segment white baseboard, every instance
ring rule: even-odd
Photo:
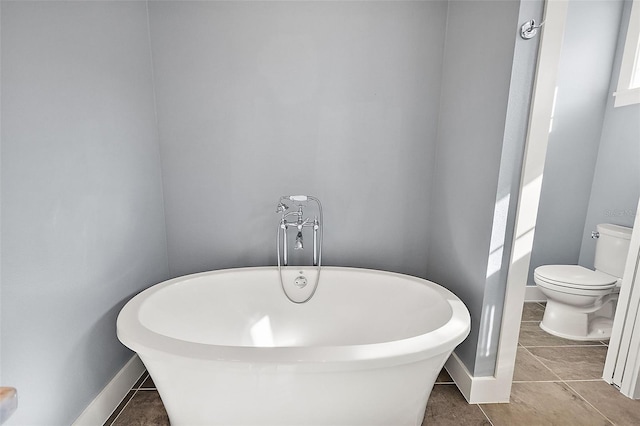
[[[511,389],[510,383],[503,383],[494,377],[473,377],[454,351],[446,363],[445,368],[469,404],[494,403],[508,403]]]
[[[145,368],[142,362],[137,355],[134,355],[87,407],[71,426],[92,426],[104,424],[109,417],[125,397],[128,392],[144,372]]]
[[[543,302],[547,300],[547,298],[542,292],[537,285],[532,286],[526,286],[525,293],[525,302]]]

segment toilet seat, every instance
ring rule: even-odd
[[[602,288],[587,288],[573,287],[570,285],[560,285],[540,279],[538,276],[535,281],[538,286],[546,289],[553,290],[557,292],[569,294],[573,295],[590,296],[603,296],[612,293],[612,289],[615,288],[615,284],[608,287]]]
[[[557,289],[557,291],[570,292],[579,290],[589,292],[609,290],[615,287],[617,282],[617,278],[601,272],[588,269],[578,265],[544,265],[535,269],[534,273],[534,277],[537,283],[547,287]]]

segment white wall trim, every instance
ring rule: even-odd
[[[128,392],[144,372],[145,368],[142,362],[137,355],[134,355],[87,407],[71,426],[92,426],[104,424],[109,417],[125,397]]]
[[[445,368],[467,401],[469,401],[471,392],[473,377],[462,362],[457,355],[453,352],[445,364]]]
[[[525,293],[525,302],[545,302],[547,299],[545,295],[542,292],[537,285],[532,286],[526,286]]]
[[[508,403],[510,395],[510,386],[507,390],[494,376],[486,377],[475,377],[471,375],[465,366],[456,354],[452,354],[445,364],[445,368],[469,404],[494,403]]]

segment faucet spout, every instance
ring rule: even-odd
[[[299,250],[303,249],[303,238],[302,233],[300,230],[297,234],[296,239],[296,241],[294,245],[294,249]]]

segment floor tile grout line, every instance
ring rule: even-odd
[[[565,384],[570,389],[584,401],[603,417],[605,419],[611,423],[611,424],[615,425],[615,422],[614,422],[606,416],[589,401],[581,394],[568,383],[566,381]]]
[[[484,415],[487,420],[490,424],[491,426],[495,426],[494,425],[492,421],[488,415],[481,406],[480,404],[476,404],[481,411]]]
[[[560,381],[565,383],[568,381],[596,381],[601,380],[600,378],[584,379],[567,379],[563,378],[557,373],[547,365],[544,363],[542,359],[538,357],[534,354],[532,352],[528,351],[529,353],[545,367],[560,379]]]
[[[579,347],[592,348],[607,347],[607,345],[599,344],[592,344],[588,345],[522,345],[523,347],[532,348],[570,348]]]
[[[140,390],[141,389],[143,385],[150,376],[148,372],[145,372],[144,376],[141,381],[140,379],[137,383],[138,385],[136,388],[136,390]]]
[[[157,392],[157,387],[156,389],[155,384],[154,382],[154,387],[143,387],[144,383],[149,379],[150,379],[150,375],[147,371],[147,373],[143,381],[141,381],[139,386],[138,386],[137,390],[156,390]]]
[[[601,379],[562,379],[560,378],[556,380],[513,380],[513,383],[547,383],[568,382],[599,382],[603,380]]]
[[[145,370],[135,382],[127,394],[127,395],[132,391],[134,392],[125,404],[116,415],[111,424],[106,426],[111,426],[115,424],[115,423],[122,413],[134,398],[137,393],[137,388],[136,386],[139,382],[140,384],[138,387],[142,385],[146,379],[146,375],[149,373]],[[114,412],[108,417],[110,417],[115,413],[115,409]],[[140,380],[144,378],[144,380]]]
[[[539,362],[544,367],[556,377],[561,381],[563,380],[559,375],[548,366],[538,357],[530,351],[529,350],[527,347],[524,347],[525,350]]]
[[[129,390],[134,392],[130,399],[127,402],[117,414],[109,426],[113,426],[116,422],[117,420],[133,400],[135,397],[138,391],[133,389]]]

